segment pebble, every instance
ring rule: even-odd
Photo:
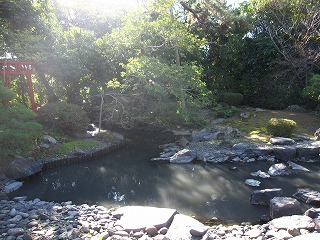
[[[1,221],[0,228],[0,239],[10,240],[53,239],[90,240],[98,239],[103,240],[167,240],[166,234],[169,228],[164,227],[158,230],[155,226],[148,226],[144,231],[134,232],[127,232],[117,225],[117,219],[112,214],[115,209],[108,209],[97,205],[90,206],[86,204],[80,205],[73,205],[71,201],[65,202],[61,204],[57,203],[44,202],[39,199],[28,201],[24,198],[15,198],[14,201],[0,200],[0,217]],[[253,239],[257,240],[270,239],[274,240],[287,239],[305,234],[317,233],[315,229],[299,228],[292,227],[287,229],[277,229],[267,223],[262,225],[252,225],[249,223],[244,223],[240,225],[225,226],[221,224],[213,226],[204,226],[200,228],[194,228],[190,229],[190,235],[200,240],[223,239],[245,239],[249,240]]]

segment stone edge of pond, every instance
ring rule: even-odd
[[[126,144],[126,139],[121,141],[115,142],[110,144],[106,144],[106,143],[99,148],[85,153],[81,155],[76,156],[54,157],[49,157],[42,159],[19,158],[12,160],[17,162],[17,171],[20,171],[21,173],[20,177],[17,177],[5,175],[0,175],[0,199],[6,198],[6,194],[8,194],[16,190],[22,186],[22,181],[31,177],[43,171],[57,167],[65,166],[71,164],[79,163],[97,159],[102,156],[120,149]]]
[[[266,239],[278,240],[283,239],[301,240],[302,239],[320,239],[319,220],[320,209],[310,209],[303,215],[295,215],[276,218],[262,225],[258,224],[254,225],[247,223],[239,225],[225,225],[221,224],[212,226],[206,226],[191,217],[181,214],[172,209],[162,209],[168,213],[161,214],[161,217],[149,213],[143,221],[146,227],[138,228],[125,228],[126,222],[136,226],[141,212],[141,208],[151,208],[149,207],[139,207],[140,211],[133,211],[128,221],[122,217],[126,218],[125,211],[121,213],[113,208],[108,209],[102,206],[82,204],[83,205],[74,205],[71,201],[60,203],[42,201],[38,199],[27,201],[25,197],[17,197],[10,201],[4,200],[0,200],[0,239],[12,240],[17,239],[75,239],[79,240],[84,239],[98,240],[102,239],[113,240],[176,240],[181,239],[188,240],[196,239],[200,240],[221,239],[257,239],[261,240]],[[158,213],[161,208],[154,208]]]
[[[109,144],[100,148],[96,150],[90,151],[87,153],[82,154],[77,156],[70,156],[55,158],[50,158],[50,157],[43,160],[42,166],[42,170],[45,170],[57,167],[68,165],[70,164],[83,162],[96,159],[104,155],[112,152],[118,150],[125,145],[126,141],[124,141],[126,140],[115,143]]]

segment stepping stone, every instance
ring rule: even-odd
[[[149,207],[139,206],[125,206],[127,207],[122,207],[113,212],[113,216],[121,218],[116,223],[116,225],[120,226],[127,232],[132,232],[130,231],[137,232],[143,230],[150,226],[154,226],[158,229],[161,229],[163,227],[169,227],[172,221],[174,216],[178,212],[174,209],[164,208]]]
[[[298,191],[297,192],[293,194],[293,197],[304,202],[308,204],[315,204],[319,205],[320,203],[320,192],[309,189],[298,189]]]
[[[168,239],[173,240],[181,240],[181,239],[185,240],[189,239],[193,239],[194,236],[191,234],[197,235],[198,238],[200,235],[204,235],[207,229],[208,228],[195,219],[191,217],[182,214],[178,214],[176,215],[175,215],[172,223],[166,235],[165,235]]]

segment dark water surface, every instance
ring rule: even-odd
[[[206,163],[177,165],[150,161],[150,159],[159,155],[160,150],[158,145],[174,141],[172,135],[154,132],[130,132],[123,133],[128,140],[127,146],[118,151],[96,160],[48,170],[26,182],[21,188],[9,196],[26,196],[30,199],[38,198],[42,200],[59,202],[71,200],[77,204],[87,203],[106,206],[143,205],[161,207],[176,208],[181,214],[194,215],[203,219],[210,219],[214,216],[223,221],[239,223],[245,221],[255,221],[262,215],[268,213],[268,208],[263,206],[254,206],[249,203],[249,199],[251,192],[257,189],[272,188],[283,188],[285,196],[291,196],[298,187],[309,187],[320,192],[320,164],[300,164],[310,169],[311,173],[294,173],[290,176],[258,180],[262,181],[261,187],[255,188],[245,185],[244,181],[248,178],[252,178],[249,173],[258,170],[267,171],[272,164],[267,162],[212,164]],[[237,170],[229,170],[235,166]]]

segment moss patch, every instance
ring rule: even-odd
[[[296,128],[294,132],[295,135],[304,135],[309,137],[313,137],[314,133],[320,126],[320,118],[316,117],[313,112],[305,113],[292,113],[287,111],[275,110],[266,110],[259,112],[250,112],[250,116],[251,115],[255,116],[249,119],[245,120],[241,120],[240,117],[235,118],[227,120],[226,123],[230,125],[239,129],[243,133],[247,134],[247,137],[253,138],[257,138],[261,137],[264,140],[268,140],[271,136],[267,134],[266,130],[267,122],[272,118],[284,118],[292,120],[296,122],[297,124]]]
[[[85,151],[89,151],[94,149],[100,146],[101,144],[98,140],[90,139],[73,139],[69,141],[64,143],[59,144],[57,151],[57,155],[72,155],[74,151],[75,148],[77,147]]]

